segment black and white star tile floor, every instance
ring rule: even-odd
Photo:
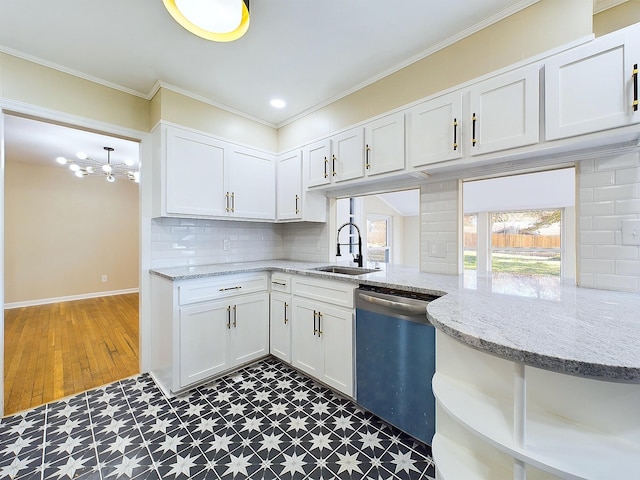
[[[276,360],[267,359],[190,392],[187,396],[166,398],[148,374],[142,374],[50,404],[2,419],[0,423],[0,479],[40,480],[47,479],[117,480],[124,479],[154,480],[301,479],[376,479],[435,479],[435,470],[429,447],[412,439],[351,402]]]

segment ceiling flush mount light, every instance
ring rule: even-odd
[[[74,175],[80,178],[91,175],[105,175],[108,182],[113,183],[117,177],[121,177],[126,178],[136,183],[139,183],[139,171],[131,168],[135,162],[129,159],[123,161],[122,163],[112,162],[111,157],[111,153],[115,149],[111,147],[103,147],[107,154],[107,162],[105,163],[93,159],[83,152],[76,153],[77,161],[71,160],[64,157],[57,157],[56,162],[62,165],[69,165],[69,169],[74,173]]]
[[[274,99],[270,101],[271,106],[275,107],[273,108],[281,109],[285,107],[286,106],[286,102],[284,100],[280,99]]]
[[[174,19],[183,27],[190,32],[204,39],[220,42],[227,42],[235,40],[243,36],[249,28],[249,0],[163,0],[165,7]]]

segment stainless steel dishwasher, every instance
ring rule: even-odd
[[[429,295],[379,287],[362,285],[356,291],[356,401],[363,407],[408,434],[430,445],[435,431],[435,399],[432,392],[431,382],[435,371],[435,329],[426,318],[426,304],[439,297]]]

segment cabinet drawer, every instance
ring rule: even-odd
[[[205,280],[199,279],[188,281],[178,286],[178,296],[180,305],[185,305],[237,295],[266,291],[268,287],[268,274],[264,273],[248,275],[244,274],[227,275]]]
[[[276,292],[291,293],[291,275],[275,272],[271,274],[271,291]]]
[[[354,290],[358,285],[344,282],[319,279],[300,276],[295,276],[292,281],[293,295],[317,300],[338,306],[353,308],[354,304]]]

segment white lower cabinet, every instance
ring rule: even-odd
[[[287,363],[291,363],[291,295],[286,293],[271,292],[270,319],[270,353]]]
[[[269,299],[267,273],[239,274],[179,281],[173,281],[158,277],[152,277],[152,373],[165,392],[179,392],[219,374],[233,369],[269,354]]]
[[[294,277],[292,291],[292,348],[292,365],[324,383],[349,396],[353,396],[353,291],[355,286],[347,283],[313,279],[306,277]],[[337,302],[329,303],[316,298],[327,298],[328,293],[343,291],[342,301],[337,295]],[[347,306],[335,306],[341,304],[346,302]]]
[[[268,313],[269,296],[267,292],[247,295],[241,295],[218,301],[184,307],[179,309],[179,356],[180,374],[179,387],[183,388],[255,359],[268,355],[269,351]]]

